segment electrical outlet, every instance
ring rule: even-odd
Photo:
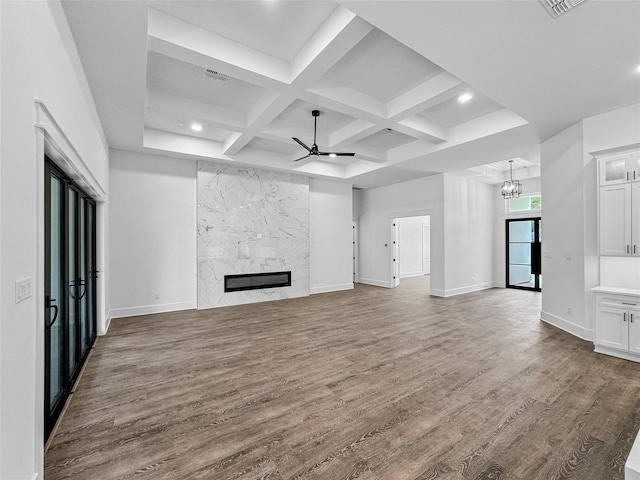
[[[16,281],[15,284],[15,304],[19,303],[31,297],[32,281],[31,277],[27,277]]]
[[[567,309],[568,314],[571,315],[572,313],[572,308],[570,305]]]

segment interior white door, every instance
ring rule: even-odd
[[[430,243],[430,225],[423,224],[422,230],[423,230],[422,238],[423,260],[423,274],[427,275],[430,274],[430,252],[431,248]]]
[[[400,282],[399,255],[399,232],[398,223],[397,219],[393,219],[392,222],[392,279],[392,287],[397,287]]]

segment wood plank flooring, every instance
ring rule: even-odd
[[[428,296],[428,277],[404,279],[396,290],[359,285],[354,290],[281,301],[201,311],[190,311],[113,320],[107,336],[99,339],[45,458],[45,480],[171,479],[264,480],[324,479],[397,480],[623,480],[624,463],[640,425],[640,364],[592,353],[594,346],[539,321],[540,293],[497,289],[443,299]]]

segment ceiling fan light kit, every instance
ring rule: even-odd
[[[320,110],[312,110],[312,115],[314,118],[314,135],[312,147],[308,147],[304,142],[295,137],[291,137],[295,141],[309,152],[308,154],[293,161],[294,164],[308,158],[312,157],[327,156],[331,158],[334,158],[338,156],[353,156],[356,154],[353,152],[327,152],[319,151],[316,141],[317,129],[317,118],[320,114]]]

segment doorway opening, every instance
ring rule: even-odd
[[[536,291],[541,291],[542,285],[541,258],[542,226],[540,217],[523,219],[506,220],[506,287]]]

